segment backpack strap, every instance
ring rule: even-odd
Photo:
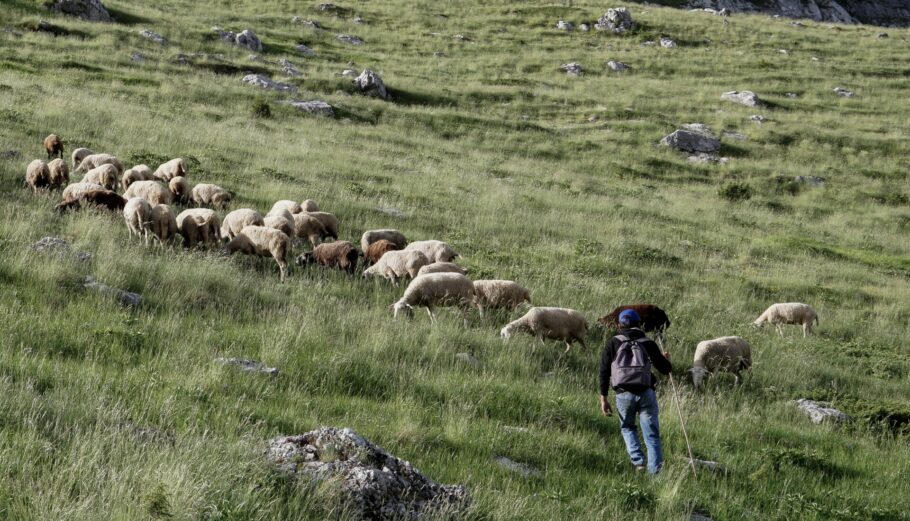
[[[614,337],[624,343],[632,340],[628,337],[624,335],[617,335]]]

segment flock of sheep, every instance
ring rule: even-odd
[[[122,212],[129,232],[148,244],[152,238],[162,247],[180,235],[186,248],[214,246],[226,241],[220,252],[225,256],[237,252],[276,260],[282,282],[286,277],[294,239],[307,240],[313,249],[296,257],[298,266],[318,265],[354,273],[360,261],[364,264],[363,278],[383,277],[397,286],[399,279],[411,279],[402,297],[391,306],[394,316],[413,317],[415,307],[426,307],[432,323],[436,321],[436,307],[459,307],[467,328],[469,312],[476,307],[483,318],[485,309],[514,310],[523,305],[531,306],[530,291],[511,280],[470,280],[465,269],[453,262],[459,255],[449,244],[436,240],[408,241],[400,231],[391,229],[369,230],[362,235],[359,252],[352,242],[339,239],[339,220],[332,213],[320,211],[315,201],[278,200],[265,216],[250,208],[232,210],[221,220],[213,208],[224,209],[230,202],[233,194],[217,185],[201,183],[189,188],[187,162],[179,157],[159,165],[155,171],[143,164],[125,170],[121,161],[111,154],[97,154],[82,147],[72,152],[72,173],[86,172],[80,182],[69,184],[70,168],[63,159],[64,143],[53,133],[43,141],[49,162],[37,159],[27,166],[26,183],[33,191],[63,187],[62,202],[55,207],[61,213],[91,205]],[[565,342],[567,353],[576,341],[584,347],[589,325],[584,314],[576,310],[556,307],[532,307],[521,317],[505,325],[500,333],[504,340],[519,332],[527,332],[538,338]],[[700,342],[696,348],[692,373],[695,385],[699,388],[706,374],[720,371],[733,373],[738,382],[740,372],[751,367],[751,347],[739,336],[728,336]],[[781,335],[783,324],[801,324],[805,337],[819,321],[816,312],[805,303],[772,304],[753,324],[773,323]],[[607,328],[618,329],[618,314],[625,309],[635,309],[642,319],[641,329],[662,334],[671,323],[665,312],[653,304],[622,305],[598,321]],[[175,215],[170,204],[195,205]]]

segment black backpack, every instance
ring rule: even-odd
[[[617,387],[630,386],[650,387],[651,383],[651,361],[645,349],[638,340],[630,338],[624,335],[617,335],[616,338],[622,342],[617,350],[611,365],[611,375],[612,385]]]

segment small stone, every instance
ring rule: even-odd
[[[789,55],[790,51],[785,49],[778,49],[778,53],[785,55]]]
[[[578,27],[580,31],[585,32],[589,32],[591,28],[590,24],[586,23],[583,23],[578,26]]]
[[[480,365],[480,361],[475,357],[469,353],[465,352],[455,354],[455,358],[459,361],[473,368],[478,368]]]
[[[302,20],[300,16],[295,15],[295,16],[292,17],[291,22],[291,23],[296,24],[301,23]]]
[[[137,52],[135,52],[130,55],[130,60],[136,62],[144,62],[146,58],[144,54]]]
[[[189,61],[189,57],[186,55],[182,53],[178,53],[174,58],[175,62],[181,65],[187,65]]]
[[[467,37],[461,34],[457,34],[452,37],[455,39],[461,41],[470,41],[470,38]]]
[[[339,34],[335,36],[338,40],[351,45],[361,45],[365,42],[361,38],[351,35],[343,34]]]
[[[849,98],[854,96],[854,92],[845,88],[841,87],[837,87],[833,89],[833,92],[837,95],[841,97],[845,97]]]
[[[503,426],[502,429],[507,432],[512,433],[528,433],[529,429],[525,427],[509,426]]]
[[[762,115],[750,115],[750,120],[759,124],[763,123],[763,122],[767,121],[766,117]]]
[[[367,95],[378,97],[382,99],[388,99],[388,92],[380,76],[369,69],[365,69],[358,77],[354,79],[354,82],[360,92]]]
[[[755,93],[751,91],[729,91],[731,92],[726,92],[721,95],[721,100],[729,101],[740,104],[745,106],[754,107],[762,105],[761,101]]]
[[[307,57],[311,57],[316,55],[316,52],[314,50],[303,44],[298,44],[295,48],[300,54]]]
[[[556,28],[560,30],[569,31],[570,31],[574,30],[575,26],[571,22],[567,22],[562,20],[559,20],[556,24]]]
[[[593,115],[589,117],[587,121],[593,123],[598,121],[598,117],[595,115]]]
[[[259,74],[250,74],[243,77],[242,80],[245,83],[265,89],[282,91],[294,93],[298,90],[296,86],[284,83],[276,82],[272,80],[267,76]]]
[[[651,40],[647,40],[643,42],[642,41],[641,46],[643,46],[648,47],[656,45],[656,42],[655,42]]]
[[[293,77],[299,76],[302,73],[288,60],[283,58],[279,60],[279,63],[282,67],[282,71],[285,75]]]
[[[333,118],[335,115],[334,108],[326,102],[319,100],[307,101],[293,100],[288,103],[298,109],[314,115]]]
[[[114,288],[99,282],[93,276],[86,276],[82,284],[85,289],[112,296],[116,299],[121,306],[131,308],[135,308],[141,305],[141,297],[139,294]]]
[[[689,156],[688,159],[691,163],[706,164],[710,163],[725,164],[729,162],[729,158],[725,157],[718,157],[712,154],[702,153],[697,153],[697,154]]]
[[[786,92],[788,93],[785,93],[785,97],[790,98],[797,98],[800,96],[796,93],[790,92]]]
[[[248,60],[250,61],[264,63],[265,59],[261,56],[257,54],[252,54],[248,56]]]
[[[393,217],[398,218],[405,218],[407,215],[398,208],[390,207],[377,207],[375,210],[380,213]]]
[[[444,57],[447,55],[442,51],[436,51],[432,54],[434,54],[434,57]]]
[[[791,22],[790,25],[797,27],[806,27],[804,23],[797,21],[793,21],[795,22]]]
[[[330,3],[322,3],[317,6],[318,11],[319,10],[324,11],[334,11],[338,10],[338,6],[335,5]]]
[[[519,474],[526,479],[532,477],[540,475],[540,471],[537,469],[528,465],[515,461],[503,456],[494,457],[495,462],[505,469]]]
[[[713,521],[711,518],[699,513],[693,512],[690,517],[689,521]]]
[[[361,25],[365,24],[365,20],[361,17],[360,16],[356,16],[352,19],[352,23],[359,25]]]
[[[740,133],[729,131],[723,131],[721,135],[726,138],[732,139],[738,141],[746,141],[747,137]]]
[[[811,59],[814,62],[818,62],[820,61],[818,57],[812,56]]]
[[[217,358],[215,361],[224,365],[236,366],[245,372],[254,372],[263,373],[273,377],[278,375],[279,371],[278,368],[270,368],[261,363],[252,360],[236,358]]]
[[[811,186],[818,187],[824,186],[826,180],[822,177],[816,176],[808,176],[800,175],[794,177],[794,181],[798,183],[807,184]]]
[[[607,61],[607,66],[612,70],[617,72],[621,72],[625,71],[630,68],[628,65],[622,62],[616,61]]]
[[[7,150],[0,153],[0,159],[10,160],[13,159],[17,159],[21,157],[21,153],[17,150]]]
[[[236,40],[236,34],[231,31],[222,30],[222,28],[214,26],[210,29],[214,32],[218,33],[220,39],[225,42],[234,44]]]
[[[351,77],[353,78],[357,76],[357,74],[355,70],[351,69],[344,69],[346,70],[342,71],[341,75],[345,77]]]
[[[143,29],[138,33],[143,37],[161,45],[165,45],[169,42],[161,35],[157,33],[151,31],[147,29]]]
[[[566,72],[567,75],[572,76],[579,76],[583,74],[583,69],[581,65],[576,62],[572,62],[570,63],[561,65],[560,69]]]
[[[820,424],[825,421],[829,420],[835,423],[841,423],[849,421],[850,417],[841,411],[832,407],[828,403],[815,401],[806,399],[800,399],[795,402],[798,408],[808,415],[812,424]]]
[[[675,41],[667,37],[662,36],[659,41],[661,46],[665,48],[675,48],[678,46],[677,45]]]

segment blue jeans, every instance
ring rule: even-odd
[[[647,469],[650,474],[656,474],[660,471],[663,461],[662,449],[659,431],[658,406],[656,395],[653,389],[648,389],[638,395],[628,392],[621,392],[616,395],[617,412],[620,419],[621,432],[625,442],[632,464],[637,466],[645,464],[645,458],[642,452],[636,426],[636,414],[640,415],[641,429],[647,451]]]

